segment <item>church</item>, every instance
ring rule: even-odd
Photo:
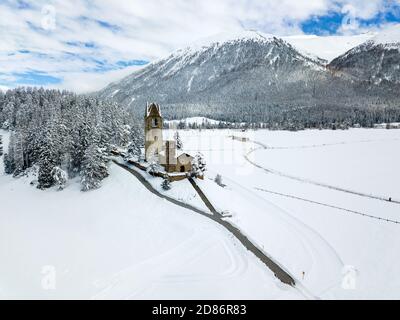
[[[192,171],[192,165],[193,157],[187,153],[177,150],[176,141],[174,140],[163,140],[163,119],[161,113],[160,107],[157,103],[146,104],[144,123],[145,133],[145,158],[146,162],[157,162],[164,167],[167,173],[186,173]]]

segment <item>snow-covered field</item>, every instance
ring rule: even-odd
[[[182,131],[181,136],[186,150],[202,150],[208,163],[208,179],[200,183],[203,190],[221,212],[227,210],[233,216],[229,220],[236,225],[276,260],[288,269],[297,280],[316,297],[329,299],[340,298],[348,299],[361,298],[400,298],[400,224],[374,219],[379,218],[400,221],[400,204],[367,197],[370,195],[385,199],[400,200],[400,172],[398,164],[400,153],[400,130],[378,130],[355,129],[347,131],[324,131],[312,130],[300,132],[259,131],[246,133],[229,131]],[[227,137],[231,135],[244,136],[264,144],[267,149],[253,143],[234,141]],[[217,173],[223,175],[224,189],[212,181]],[[361,196],[344,191],[366,194]],[[252,164],[245,160],[246,153]],[[345,190],[340,191],[331,187]]]
[[[302,298],[299,292],[281,284],[265,266],[249,253],[223,228],[207,219],[162,200],[149,192],[128,172],[112,164],[110,177],[104,181],[103,188],[86,194],[79,191],[79,183],[73,181],[62,193],[52,190],[40,191],[29,185],[31,177],[16,179],[4,175],[0,159],[0,299],[22,298],[27,299],[186,299],[277,299],[282,298],[295,299]],[[3,138],[7,145],[7,133]]]
[[[398,165],[400,151],[400,130],[354,129],[347,131],[317,131],[287,132],[262,130],[245,132],[224,130],[180,131],[186,152],[193,154],[201,150],[208,164],[206,179],[198,182],[217,209],[232,216],[228,220],[239,227],[249,238],[291,273],[307,296],[325,299],[369,299],[400,298],[400,225],[391,221],[400,221],[400,205],[394,201],[400,200],[400,171]],[[111,174],[99,191],[80,193],[78,183],[71,182],[66,190],[59,192],[53,190],[39,191],[29,185],[29,178],[14,179],[0,172],[0,298],[120,298],[135,299],[158,298],[212,298],[301,299],[300,291],[282,285],[253,255],[249,253],[224,229],[203,217],[160,199],[145,189],[136,179],[123,169],[112,164]],[[186,181],[173,184],[168,195],[205,210],[204,206]],[[55,270],[56,290],[45,290]],[[212,179],[220,173],[225,187],[218,186]],[[248,137],[250,142],[232,140],[231,135]],[[150,182],[160,191],[160,179],[151,178]]]

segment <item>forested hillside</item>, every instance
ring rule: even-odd
[[[369,127],[378,122],[400,122],[400,99],[398,93],[400,89],[400,83],[384,81],[375,83],[356,78],[345,72],[340,72],[332,66],[325,66],[321,59],[310,57],[300,52],[284,40],[256,32],[247,32],[203,45],[190,47],[175,52],[166,58],[154,62],[121,80],[111,84],[98,93],[100,97],[110,98],[136,113],[141,115],[144,104],[148,101],[156,101],[162,105],[164,117],[169,120],[200,116],[232,123],[246,123],[251,126],[258,126],[262,124],[269,128],[296,130],[304,128],[330,128],[351,126],[357,124],[364,127]],[[399,54],[398,49],[385,63],[386,69],[397,71]],[[370,70],[370,64],[361,63],[363,70]]]
[[[0,92],[0,128],[10,131],[10,140],[8,150],[4,150],[4,164],[6,173],[16,176],[23,175],[28,168],[37,171],[37,188],[44,189],[56,186],[62,190],[68,180],[79,176],[83,191],[94,189],[99,187],[102,180],[108,176],[107,165],[109,151],[115,146],[127,146],[131,141],[140,144],[139,126],[135,119],[116,104],[102,101],[92,97],[76,95],[65,91],[24,88],[18,88],[4,93]]]

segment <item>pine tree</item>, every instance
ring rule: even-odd
[[[162,183],[161,186],[163,190],[167,191],[171,189],[171,184],[169,180],[170,179],[165,178]]]
[[[214,181],[220,186],[224,186],[222,180],[222,176],[219,174],[217,174]]]
[[[4,155],[3,154],[3,148],[2,137],[0,134],[0,156]]]
[[[14,174],[16,167],[14,159],[14,145],[15,137],[13,132],[11,132],[8,147],[8,151],[4,156],[4,170],[6,174]]]
[[[3,158],[4,166],[4,172],[7,174],[13,174],[15,167],[13,162],[7,153],[5,153]]]
[[[157,156],[154,155],[151,159],[148,160],[149,165],[147,169],[147,172],[151,174],[158,173],[156,172],[161,172],[163,169],[161,165],[159,164]]]
[[[101,181],[108,176],[107,161],[106,157],[101,149],[97,145],[94,141],[89,146],[85,153],[84,158],[82,163],[81,180],[81,191],[87,191],[99,188],[101,185]]]
[[[176,140],[176,145],[178,150],[182,150],[183,149],[183,145],[182,141],[178,132],[175,132],[174,136],[175,142]]]
[[[51,129],[48,129],[45,137],[40,149],[39,161],[38,186],[39,189],[46,189],[52,187],[55,183],[53,174],[53,170],[57,165],[57,159],[56,148],[54,143]]]
[[[68,180],[68,176],[66,172],[59,167],[57,166],[55,167],[54,167],[51,173],[52,176],[56,186],[58,186],[58,190],[63,190],[65,187]]]
[[[192,162],[192,168],[191,175],[195,177],[199,177],[203,176],[205,171],[206,171],[206,163],[204,159],[204,157],[201,153],[197,153]]]
[[[142,143],[141,132],[139,132],[136,128],[131,130],[130,138],[130,142],[127,149],[128,156],[126,157],[130,158],[134,158],[134,159],[139,161],[141,160],[142,152]]]
[[[15,168],[13,173],[14,177],[19,175],[26,169],[25,165],[24,154],[23,137],[20,133],[16,133],[14,137],[12,142],[13,144],[13,159]]]

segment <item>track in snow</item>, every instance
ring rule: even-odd
[[[349,213],[354,214],[373,219],[385,222],[397,224],[400,224],[400,221],[398,221],[380,217],[367,214],[357,211],[344,208],[319,202],[312,200],[286,194],[276,192],[261,188],[255,188],[256,190],[280,196],[311,203],[326,207],[327,207],[343,211]]]
[[[347,189],[341,187],[335,186],[320,182],[292,175],[269,168],[266,168],[258,164],[251,160],[250,160],[249,156],[256,151],[261,149],[265,150],[272,149],[262,143],[255,141],[250,140],[249,142],[253,143],[261,147],[252,150],[244,156],[245,160],[254,166],[260,169],[269,174],[273,174],[293,180],[304,183],[306,183],[325,188],[337,191],[355,195],[362,197],[368,198],[391,203],[396,205],[400,205],[400,201],[395,199],[389,200],[391,198],[378,195],[369,194],[353,190]],[[316,145],[312,147],[317,147]]]

